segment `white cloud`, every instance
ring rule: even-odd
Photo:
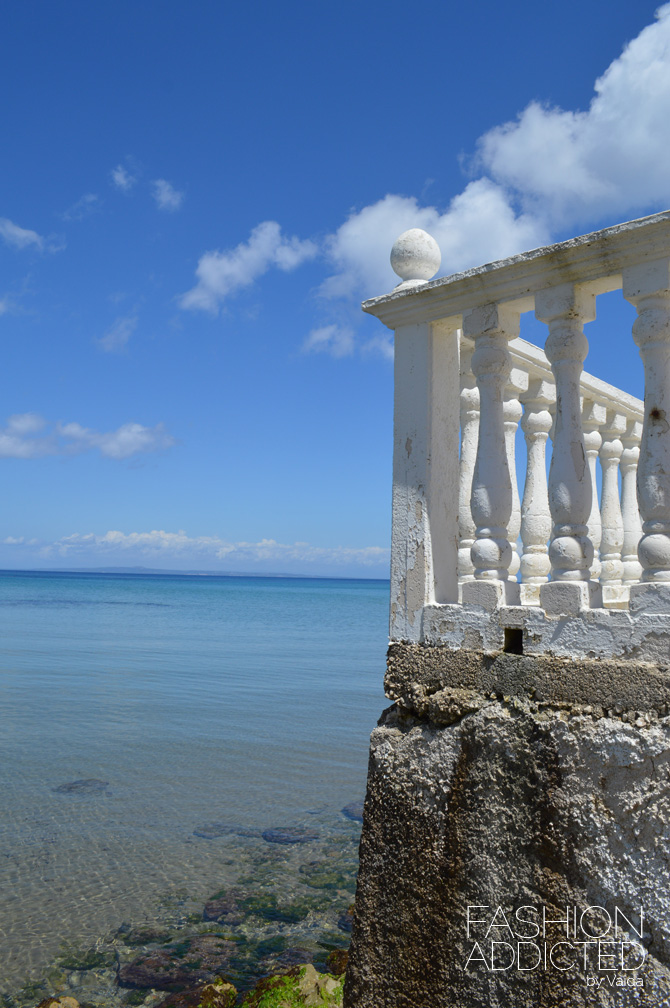
[[[175,444],[175,440],[165,429],[163,424],[147,427],[135,422],[129,422],[110,432],[100,432],[84,427],[76,422],[52,424],[34,412],[10,416],[4,429],[0,429],[0,458],[20,458],[29,459],[47,456],[79,454],[86,451],[97,450],[102,456],[118,460],[125,459],[137,454],[162,450]]]
[[[116,188],[120,189],[127,192],[131,190],[137,181],[137,175],[131,174],[122,164],[118,164],[110,173],[112,181]]]
[[[420,206],[416,198],[391,194],[351,215],[327,241],[327,253],[336,270],[322,285],[320,292],[326,298],[370,297],[389,292],[399,281],[390,267],[389,258],[392,244],[401,232],[419,226],[434,236],[441,248],[443,272],[452,272],[539,245],[549,239],[549,233],[544,223],[526,214],[516,215],[503,188],[484,178],[472,182],[454,199],[443,214],[435,206]]]
[[[46,421],[36,413],[26,413],[13,415],[8,418],[5,428],[0,430],[0,458],[34,458],[56,453],[56,444],[52,434],[43,434],[39,437],[33,436],[41,433],[46,426]]]
[[[595,83],[595,95],[587,111],[566,111],[532,102],[516,120],[489,131],[479,142],[480,163],[495,179],[512,190],[526,209],[548,218],[554,226],[563,227],[613,214],[620,215],[654,206],[660,209],[670,204],[670,129],[670,3],[658,9],[655,23],[643,29]]]
[[[384,566],[388,563],[389,549],[381,547],[319,547],[303,542],[284,544],[272,539],[263,539],[257,542],[231,542],[216,536],[189,537],[185,531],[171,532],[160,530],[127,533],[112,530],[100,535],[89,533],[75,533],[44,546],[41,551],[43,555],[59,555],[64,557],[85,556],[101,558],[131,553],[136,557],[161,562],[195,561],[199,558],[209,561],[224,562],[227,569],[274,565],[281,570],[283,565],[305,567],[326,566],[335,568],[357,566],[367,568]]]
[[[86,193],[77,201],[60,215],[63,220],[68,221],[81,221],[87,216],[100,208],[102,202],[96,194],[90,193]]]
[[[129,339],[137,327],[138,319],[136,315],[129,315],[117,318],[104,335],[96,339],[97,344],[106,352],[120,352],[125,349]]]
[[[0,236],[8,246],[20,249],[24,249],[34,245],[39,249],[43,249],[45,242],[44,238],[35,231],[23,228],[15,224],[7,218],[0,218]]]
[[[533,102],[516,119],[491,130],[480,139],[472,167],[482,172],[444,209],[423,205],[416,197],[391,194],[353,213],[325,243],[333,271],[320,288],[323,297],[353,301],[389,292],[398,282],[388,262],[392,242],[402,231],[419,226],[434,236],[442,250],[441,276],[542,245],[573,228],[613,223],[639,212],[651,212],[670,206],[670,14],[670,2],[659,8],[655,23],[643,29],[595,83],[595,95],[587,111],[567,111]]]
[[[165,429],[163,424],[159,424],[152,428],[147,427],[135,422],[129,422],[110,432],[101,433],[84,427],[77,423],[58,424],[58,433],[69,442],[70,449],[83,450],[97,448],[103,456],[115,459],[124,459],[136,454],[160,450],[174,445],[175,440]]]
[[[274,266],[285,271],[292,270],[301,263],[317,254],[317,247],[310,241],[282,235],[280,225],[273,221],[265,221],[254,228],[246,242],[241,243],[232,250],[206,252],[200,259],[196,270],[197,284],[180,298],[180,306],[187,309],[198,309],[216,313],[224,300],[242,288],[248,286]]]
[[[351,355],[354,350],[354,332],[349,327],[332,324],[311,331],[305,341],[302,348],[304,352],[322,352],[337,358]]]
[[[176,211],[181,206],[184,197],[184,193],[177,190],[165,179],[158,179],[153,181],[153,196],[159,208],[163,210],[172,211]]]

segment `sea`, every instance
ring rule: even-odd
[[[320,932],[337,934],[337,916],[353,898],[360,819],[355,806],[364,796],[370,733],[386,704],[382,689],[387,633],[388,581],[374,580],[160,574],[129,574],[2,571],[0,575],[0,989],[7,1005],[36,1003],[44,993],[63,988],[87,1003],[77,983],[97,984],[111,983],[111,960],[93,953],[135,929],[201,927],[204,901],[227,886],[242,886],[249,899],[258,891],[281,906],[300,899],[313,910],[298,924],[269,915],[247,918],[246,942],[252,925],[285,951],[293,941],[318,943]]]

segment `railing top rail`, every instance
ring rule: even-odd
[[[580,386],[583,397],[619,413],[630,419],[642,420],[644,413],[644,405],[643,401],[586,372],[581,373]],[[532,377],[542,377],[552,384],[554,380],[550,365],[543,350],[531,343],[520,338],[515,338],[508,344],[515,364],[520,363],[525,366]]]
[[[530,310],[534,293],[544,288],[565,283],[588,284],[596,295],[621,287],[621,273],[624,268],[670,255],[670,210],[561,242],[546,246],[518,255],[368,300],[363,303],[363,310],[377,317],[391,329],[401,325],[451,318],[458,327],[458,317],[465,311],[486,303],[518,302],[521,311]]]

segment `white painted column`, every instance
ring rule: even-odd
[[[508,537],[508,525],[512,511],[513,497],[505,434],[503,405],[505,389],[509,381],[512,361],[507,342],[518,335],[519,313],[503,305],[488,304],[465,313],[463,320],[463,334],[474,341],[475,347],[472,362],[480,397],[480,420],[478,445],[472,488],[471,510],[476,526],[476,539],[471,551],[475,580],[466,582],[462,586],[462,601],[494,608],[498,604],[514,604],[518,602],[518,583],[508,580],[512,551]]]
[[[503,412],[507,458],[512,488],[512,509],[508,525],[508,536],[512,552],[509,570],[509,576],[515,580],[520,568],[520,561],[518,542],[521,526],[521,508],[516,467],[516,432],[523,412],[519,396],[528,386],[528,373],[516,368],[512,368],[504,397]]]
[[[459,357],[457,328],[443,323],[416,323],[397,328],[395,336],[394,440],[390,635],[392,640],[421,641],[423,606],[430,602],[456,602],[458,598],[457,565],[458,532],[459,406]]]
[[[670,259],[666,258],[625,269],[623,273],[623,294],[637,307],[638,317],[633,327],[633,336],[640,349],[645,371],[645,408],[637,478],[638,501],[642,520],[643,535],[638,548],[638,555],[642,568],[642,581],[659,587],[670,583]],[[644,596],[644,584],[631,585],[631,607]],[[658,612],[659,598],[667,592],[652,591],[651,595],[655,600]],[[670,603],[670,587],[666,597]]]
[[[595,319],[595,297],[572,283],[540,291],[535,298],[535,315],[549,326],[549,334],[544,350],[552,366],[556,387],[556,412],[554,441],[549,478],[549,502],[553,523],[552,538],[549,549],[552,582],[541,587],[541,605],[551,613],[572,612],[598,603],[598,596],[590,577],[590,569],[593,559],[593,547],[589,538],[587,524],[591,509],[592,496],[590,472],[587,464],[581,418],[580,381],[583,363],[588,351],[588,342],[583,332],[583,323]]]
[[[476,458],[479,424],[479,394],[472,368],[472,357],[474,345],[463,337],[460,344],[461,378],[460,408],[461,426],[461,443],[459,489],[459,535],[458,566],[460,582],[474,579],[474,568],[471,557],[471,548],[475,539],[475,524],[472,517],[471,506],[472,483]]]
[[[623,450],[620,463],[621,479],[621,502],[624,530],[622,553],[623,573],[623,583],[628,586],[639,581],[643,570],[638,559],[638,546],[642,533],[642,529],[637,500],[636,483],[642,425],[639,421],[632,420],[628,422],[626,430],[622,437]]]
[[[522,580],[520,592],[522,605],[540,605],[540,585],[548,581],[550,566],[548,554],[548,543],[552,526],[549,508],[546,469],[546,444],[553,420],[548,408],[555,398],[554,386],[543,380],[535,379],[530,383],[527,394],[521,398],[524,412],[521,422],[527,449],[527,461],[523,500],[521,506],[521,536],[523,547],[520,565]]]
[[[606,420],[606,407],[589,400],[583,402],[582,418],[585,448],[591,480],[592,492],[592,498],[591,509],[587,523],[588,535],[592,543],[594,552],[593,559],[590,569],[590,575],[592,580],[596,581],[600,579],[601,566],[599,553],[602,533],[601,517],[597,489],[597,465],[602,439],[600,429]]]
[[[615,606],[624,600],[623,587],[623,566],[621,555],[623,545],[624,531],[619,489],[619,463],[624,448],[620,438],[625,431],[626,423],[625,416],[608,409],[606,421],[601,430],[602,440],[600,455],[602,474],[601,518],[602,532],[600,552],[601,568],[600,581],[603,593],[603,605]]]

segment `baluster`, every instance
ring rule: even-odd
[[[552,366],[556,387],[556,414],[554,442],[549,477],[549,504],[553,522],[552,537],[549,549],[552,582],[541,586],[541,605],[553,613],[568,612],[598,604],[599,598],[595,584],[590,581],[590,569],[593,559],[593,547],[586,533],[592,498],[590,474],[586,458],[581,418],[580,381],[583,363],[588,351],[588,342],[583,332],[583,323],[595,319],[595,296],[571,284],[540,291],[536,296],[536,316],[550,327],[545,352]]]
[[[670,429],[668,421],[670,414],[670,258],[623,269],[623,294],[637,309],[638,317],[633,326],[633,336],[640,350],[645,372],[645,408],[637,478],[637,489],[643,535],[638,546],[638,555],[642,568],[641,581],[659,586],[670,583]],[[631,609],[643,603],[645,584],[631,585]],[[652,593],[657,609],[662,597],[670,604],[670,592],[659,594],[658,587]]]
[[[528,388],[528,374],[517,368],[512,368],[509,380],[505,391],[503,409],[506,450],[512,488],[512,509],[508,526],[508,536],[512,551],[509,572],[510,577],[515,578],[520,568],[520,559],[518,547],[518,541],[521,525],[521,509],[516,468],[516,433],[522,414],[522,407],[518,396]]]
[[[519,597],[518,584],[508,579],[512,552],[507,531],[513,504],[512,484],[506,447],[503,403],[505,390],[510,378],[512,358],[508,346],[509,340],[518,336],[519,312],[502,305],[488,304],[465,313],[463,319],[463,334],[474,340],[475,348],[471,365],[477,380],[480,402],[479,438],[472,487],[471,508],[476,527],[476,539],[470,551],[476,580],[463,583],[462,601],[494,606],[499,603],[516,604]]]
[[[458,559],[459,581],[474,580],[474,567],[471,557],[471,548],[475,540],[475,524],[472,517],[471,504],[472,483],[476,457],[479,422],[479,394],[472,368],[473,343],[463,338],[460,345],[461,363],[461,382],[460,405],[461,429],[461,448],[459,472],[459,544]]]
[[[521,422],[527,449],[527,461],[523,500],[521,506],[521,536],[523,547],[520,565],[522,579],[521,590],[521,603],[528,605],[540,605],[540,584],[547,582],[550,569],[547,544],[551,533],[551,517],[549,509],[545,454],[547,438],[554,422],[548,407],[554,400],[556,388],[548,382],[537,379],[530,383],[527,394],[522,398],[524,412]]]
[[[600,581],[603,592],[603,603],[610,606],[627,602],[627,591],[624,597],[622,584],[623,566],[621,555],[623,545],[624,531],[619,490],[619,463],[624,448],[620,436],[624,433],[626,426],[625,416],[608,409],[605,424],[602,429],[602,445],[599,453],[602,467],[602,490],[601,511],[602,533],[600,553],[601,567]]]
[[[636,481],[642,425],[639,421],[630,420],[622,438],[623,450],[620,463],[621,479],[621,502],[624,530],[622,553],[623,573],[623,583],[629,585],[639,581],[643,570],[638,559],[638,545],[642,534],[642,530],[637,500]]]
[[[590,570],[591,579],[595,581],[599,579],[601,570],[601,564],[599,554],[602,532],[601,517],[598,499],[596,474],[598,457],[602,441],[600,427],[606,422],[606,411],[605,407],[588,399],[584,404],[582,414],[585,447],[591,480],[592,492],[592,500],[591,509],[587,524],[589,537],[593,545],[594,555]]]

